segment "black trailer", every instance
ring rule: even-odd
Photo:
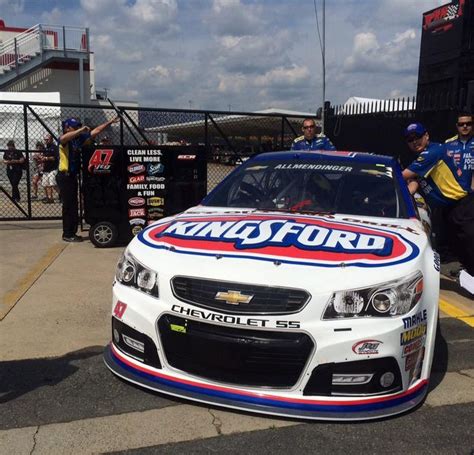
[[[182,211],[199,203],[206,194],[207,180],[207,167],[204,146],[139,146],[126,147],[114,146],[92,146],[82,152],[82,199],[84,219],[90,225],[89,236],[92,243],[101,248],[127,243],[146,226],[156,220]]]

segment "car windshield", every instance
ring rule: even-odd
[[[382,164],[327,160],[300,160],[260,160],[248,162],[241,166],[232,174],[206,198],[203,204],[209,206],[244,208],[254,208],[264,210],[275,210],[288,212],[331,213],[381,217],[406,218],[406,209],[393,173],[392,167]]]

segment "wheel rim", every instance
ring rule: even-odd
[[[95,229],[93,234],[96,241],[101,244],[105,244],[111,241],[113,234],[111,227],[102,225],[100,226],[99,226]]]

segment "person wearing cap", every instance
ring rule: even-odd
[[[291,150],[325,150],[332,151],[336,150],[335,146],[332,143],[329,138],[321,134],[316,135],[316,124],[313,118],[306,118],[303,122],[302,129],[303,135],[296,138],[292,143]]]
[[[63,133],[59,139],[59,159],[58,172],[56,178],[60,191],[62,203],[63,240],[69,242],[78,242],[82,241],[82,237],[76,235],[78,224],[78,186],[77,177],[80,165],[80,154],[82,147],[92,140],[110,125],[120,120],[117,117],[109,121],[105,122],[91,130],[88,126],[83,126],[76,118],[69,118],[63,122]]]
[[[429,205],[433,208],[442,209],[452,244],[467,272],[474,279],[474,194],[471,189],[471,184],[470,180],[463,178],[463,173],[450,153],[445,144],[434,143],[429,141],[429,134],[424,126],[420,123],[412,123],[405,129],[405,137],[409,148],[412,152],[417,154],[417,158],[403,171],[402,175],[409,183],[409,187],[411,194],[415,192],[419,183],[421,187]]]
[[[20,202],[20,198],[19,183],[21,179],[25,162],[25,158],[23,154],[16,149],[14,141],[11,140],[7,142],[7,151],[4,153],[3,160],[7,167],[7,176],[10,182],[12,189],[12,199],[16,202]]]

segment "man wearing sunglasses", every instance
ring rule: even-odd
[[[291,150],[328,150],[333,151],[337,149],[335,147],[327,137],[321,134],[317,135],[316,132],[316,125],[314,119],[310,118],[304,119],[302,129],[303,135],[296,138],[292,143]]]
[[[474,149],[473,126],[473,116],[465,111],[458,114],[456,126],[459,134],[445,141],[448,153],[453,159],[457,165],[462,178],[474,189],[473,170],[474,172]]]
[[[464,287],[474,294],[474,194],[471,188],[472,170],[467,178],[464,172],[455,161],[447,148],[447,144],[432,143],[429,139],[429,135],[425,127],[419,123],[412,123],[405,129],[405,136],[409,149],[418,156],[403,172],[403,176],[409,183],[409,188],[412,195],[417,189],[419,183],[430,207],[442,211],[451,243],[465,269],[460,275],[461,285],[463,285],[462,277],[464,276]]]

